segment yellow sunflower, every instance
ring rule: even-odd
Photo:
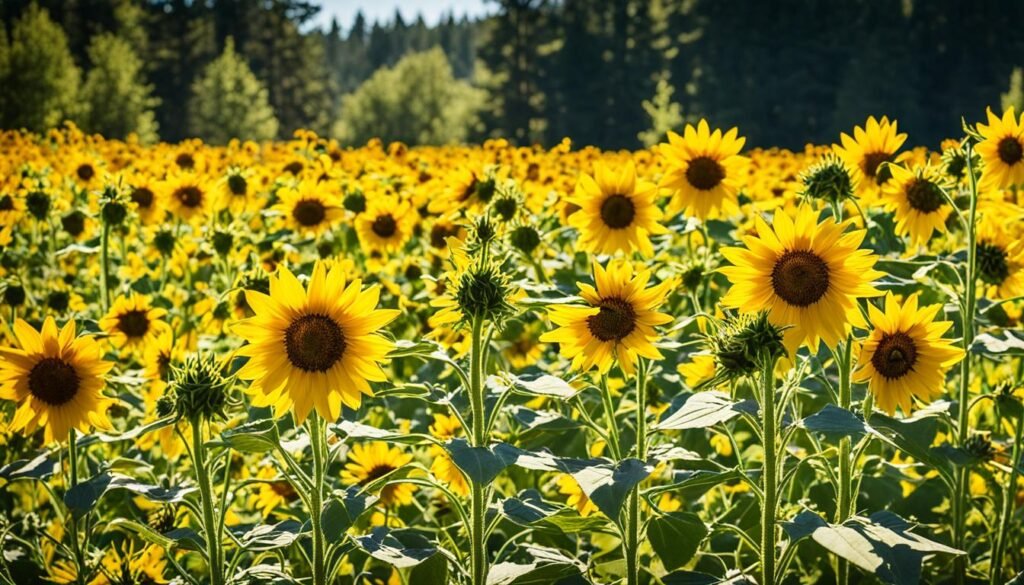
[[[938,304],[919,308],[917,295],[910,296],[901,306],[892,294],[888,293],[885,299],[885,312],[881,311],[872,304],[867,305],[873,329],[861,346],[857,367],[851,376],[854,382],[867,382],[878,406],[892,416],[898,405],[906,416],[911,412],[914,397],[924,401],[930,401],[943,395],[946,371],[964,357],[964,351],[952,345],[951,341],[942,337],[952,326],[952,322],[935,320],[942,306]]]
[[[348,453],[346,463],[341,476],[342,481],[347,485],[356,485],[363,486],[398,469],[412,461],[412,455],[404,452],[397,447],[393,448],[382,442],[371,442],[369,443],[358,443],[352,446]],[[411,504],[416,487],[412,484],[400,483],[385,486],[379,494],[380,502],[385,507],[395,504],[400,506]]]
[[[890,166],[882,164],[897,161],[896,154],[907,138],[906,133],[898,133],[896,120],[891,122],[884,116],[879,120],[871,116],[867,121],[864,128],[855,126],[852,137],[845,133],[840,134],[842,145],[833,145],[834,150],[847,164],[851,168],[855,185],[862,194],[871,193],[890,178]]]
[[[818,213],[808,206],[801,206],[793,218],[781,209],[776,211],[771,227],[759,215],[755,217],[757,234],[742,237],[747,248],[732,247],[722,249],[723,254],[733,265],[719,269],[733,284],[721,301],[724,306],[747,312],[769,311],[769,321],[778,326],[792,326],[784,331],[784,343],[791,355],[802,343],[816,351],[819,339],[832,348],[848,333],[850,325],[867,327],[857,305],[857,298],[877,296],[882,294],[870,283],[884,274],[873,269],[877,257],[868,250],[859,248],[866,234],[863,229],[844,233],[845,224],[838,224],[830,217],[818,224]]]
[[[557,479],[557,484],[559,493],[567,496],[567,505],[576,508],[580,516],[586,517],[593,513],[598,511],[597,507],[581,488],[573,476],[568,474],[560,474]]]
[[[445,483],[455,493],[462,496],[469,495],[469,484],[464,474],[455,464],[446,450],[442,447],[435,445],[430,448],[429,453],[433,458],[430,468],[431,473],[438,479]],[[462,434],[462,428],[458,419],[454,416],[434,413],[433,421],[428,430],[433,437],[446,442]]]
[[[735,210],[736,195],[740,188],[743,172],[750,160],[740,155],[746,139],[738,136],[738,130],[733,128],[723,134],[719,128],[712,133],[706,120],[701,120],[696,128],[691,125],[687,125],[682,136],[670,131],[668,135],[669,143],[660,145],[660,152],[668,166],[659,186],[674,190],[666,212],[671,216],[683,211],[702,220],[714,216],[720,211],[728,213]]]
[[[60,331],[52,318],[47,318],[40,332],[19,318],[12,329],[21,348],[0,347],[0,398],[20,402],[9,428],[13,431],[23,430],[29,435],[41,426],[45,427],[45,442],[64,441],[73,427],[87,433],[90,426],[109,427],[106,410],[114,401],[102,395],[104,376],[114,364],[103,360],[100,346],[90,337],[76,337],[75,323],[69,320]]]
[[[212,194],[208,184],[199,175],[191,173],[182,173],[168,177],[159,187],[164,205],[176,217],[188,221],[202,219],[212,206]]]
[[[562,305],[549,308],[549,318],[560,327],[541,336],[541,341],[558,343],[561,355],[572,360],[572,368],[582,371],[597,367],[600,373],[607,373],[615,359],[626,374],[633,375],[638,357],[661,359],[662,355],[654,345],[657,335],[653,327],[671,322],[672,317],[656,310],[664,301],[674,283],[667,281],[648,288],[647,285],[652,275],[650,270],[642,269],[638,272],[629,261],[614,261],[605,269],[595,261],[593,268],[596,287],[583,283],[576,283],[587,306]]]
[[[979,222],[976,246],[976,257],[978,277],[986,287],[984,291],[986,295],[993,298],[1008,299],[1024,295],[1024,240],[1015,237],[1006,230],[1002,222],[1005,218],[997,219],[992,216],[986,216]]]
[[[294,187],[281,188],[278,192],[280,201],[274,208],[287,218],[288,223],[294,231],[308,235],[319,235],[329,228],[335,221],[343,215],[343,209],[331,201],[338,199],[338,194],[331,194],[329,185],[325,183],[320,183],[310,180],[305,180],[300,182]]]
[[[920,167],[912,171],[897,165],[888,165],[893,178],[882,187],[881,202],[884,207],[894,213],[896,222],[895,231],[899,236],[909,236],[911,242],[916,245],[925,245],[934,232],[945,233],[946,229],[945,221],[953,210],[944,195],[945,181],[938,169],[928,166]]]
[[[977,129],[983,140],[975,147],[984,164],[984,168],[979,187],[983,191],[1002,189],[1015,185],[1024,185],[1024,112],[1018,119],[1015,115],[1014,108],[1010,106],[1000,119],[989,107],[987,111],[988,124],[977,123]]]
[[[150,179],[141,177],[134,179],[131,183],[129,199],[135,204],[135,208],[142,223],[147,225],[159,222],[164,219],[165,211],[162,199],[157,196],[158,189]]]
[[[294,415],[299,422],[303,422],[313,408],[327,421],[336,421],[341,413],[341,404],[358,409],[362,394],[373,395],[369,381],[386,381],[386,374],[380,367],[393,343],[377,332],[398,316],[399,311],[376,309],[379,297],[379,287],[362,288],[362,282],[357,279],[346,285],[344,268],[338,263],[329,270],[324,262],[316,261],[307,290],[283,264],[276,275],[269,278],[269,295],[253,290],[246,290],[246,300],[255,315],[233,324],[231,330],[250,342],[237,353],[250,359],[238,372],[240,379],[253,381],[249,389],[257,405],[274,407],[277,417],[294,405]]]
[[[286,508],[298,499],[298,494],[290,482],[278,476],[277,471],[271,466],[261,466],[257,474],[257,479],[262,480],[258,484],[258,488],[255,494],[250,498],[250,505],[261,512],[264,518],[269,518],[278,508]]]
[[[659,190],[654,184],[637,180],[635,165],[631,160],[616,173],[604,165],[595,165],[594,176],[581,175],[577,184],[574,196],[568,199],[580,209],[569,217],[569,223],[581,233],[580,246],[587,251],[602,254],[611,254],[621,251],[631,253],[636,250],[649,257],[655,254],[648,235],[666,233],[666,229],[659,222],[663,214],[655,202]]]
[[[361,246],[366,253],[391,254],[399,252],[411,235],[417,218],[415,212],[408,203],[395,197],[381,196],[369,202],[366,210],[356,217],[355,227]]]
[[[161,335],[170,331],[169,325],[161,319],[168,313],[165,309],[152,307],[148,297],[137,293],[133,293],[129,296],[120,295],[105,316],[100,319],[99,324],[100,328],[107,333],[114,346],[118,348],[142,346],[144,348],[156,343]]]

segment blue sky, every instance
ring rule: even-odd
[[[371,23],[375,20],[390,21],[395,13],[396,9],[400,11],[405,21],[410,22],[414,20],[417,14],[422,14],[428,24],[436,23],[441,16],[453,11],[457,18],[464,14],[472,16],[480,16],[489,12],[494,7],[483,0],[320,0],[322,9],[314,26],[328,26],[332,18],[337,18],[343,30],[348,30],[358,10],[362,10],[367,20]]]

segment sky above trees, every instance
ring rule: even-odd
[[[313,22],[314,26],[329,26],[332,18],[336,18],[340,26],[346,30],[351,27],[357,12],[362,11],[368,22],[392,20],[396,11],[400,12],[405,22],[411,22],[420,14],[428,24],[436,24],[441,17],[453,12],[457,19],[464,15],[475,17],[486,15],[494,11],[494,4],[483,0],[321,0],[322,10]]]

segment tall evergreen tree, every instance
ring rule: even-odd
[[[256,77],[242,58],[235,52],[233,40],[229,38],[220,57],[209,64],[193,85],[193,93],[190,103],[190,132],[210,143],[223,144],[234,138],[257,140],[269,140],[277,135],[278,121],[269,102],[267,89]]]
[[[92,66],[87,75],[82,94],[85,110],[81,123],[87,131],[100,133],[106,137],[122,139],[134,132],[142,142],[154,142],[158,136],[153,108],[160,102],[152,97],[153,86],[145,83],[143,76],[143,65],[129,42],[111,33],[104,33],[93,37],[88,52]]]
[[[6,73],[0,81],[3,95],[2,125],[7,128],[26,128],[40,133],[68,119],[75,119],[80,112],[77,101],[81,75],[72,58],[64,31],[49,16],[47,12],[33,3],[14,24],[9,44],[6,50]]]

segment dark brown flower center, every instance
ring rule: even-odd
[[[988,242],[982,242],[977,244],[976,248],[978,269],[980,278],[987,284],[994,285],[1000,285],[1010,275],[1010,268],[1008,263],[1006,251],[1001,247]]]
[[[1023,160],[1024,160],[1024,147],[1019,140],[1011,136],[1007,136],[1000,141],[998,145],[998,154],[1000,159],[1006,164],[1011,166]]]
[[[939,209],[943,204],[945,200],[940,187],[931,181],[923,178],[915,178],[911,184],[906,188],[906,195],[909,205],[916,210],[925,213],[930,213]]]
[[[619,194],[615,194],[606,198],[601,206],[601,215],[602,219],[607,226],[613,229],[621,229],[630,225],[633,221],[635,217],[635,206],[633,202],[629,197]]]
[[[276,482],[273,482],[269,484],[272,491],[286,500],[294,499],[297,495],[297,493],[289,482],[285,481],[280,481]]]
[[[238,196],[245,195],[247,192],[247,182],[245,178],[240,175],[235,174],[228,176],[227,183],[228,187],[232,194]]]
[[[911,371],[916,360],[917,352],[914,340],[904,332],[897,332],[884,334],[871,359],[872,366],[884,377],[890,380],[897,379]]]
[[[307,314],[292,322],[285,332],[285,349],[290,362],[295,367],[308,372],[326,372],[342,357],[346,348],[346,341],[341,327],[329,316],[318,314]]]
[[[304,166],[302,162],[298,161],[293,161],[284,167],[284,171],[293,175],[297,175],[303,170]]]
[[[131,199],[140,209],[148,209],[152,204],[154,200],[154,195],[153,191],[146,187],[134,188],[131,195]]]
[[[176,157],[175,162],[177,166],[183,169],[192,169],[195,165],[195,161],[192,155],[188,153],[181,153]]]
[[[396,469],[394,466],[387,464],[377,464],[367,470],[366,477],[359,481],[359,485],[366,485],[388,474]]]
[[[202,191],[197,186],[185,186],[178,189],[174,193],[174,195],[182,205],[188,208],[195,208],[201,205],[203,197]]]
[[[30,393],[39,400],[51,406],[59,406],[67,403],[74,398],[80,388],[80,380],[74,367],[59,358],[48,357],[39,361],[32,369],[29,374],[28,384]]]
[[[13,198],[9,195],[5,194],[0,199],[0,211],[10,211],[14,209],[14,202]]]
[[[867,178],[874,180],[877,184],[881,184],[887,181],[891,176],[891,172],[884,169],[880,171],[879,168],[884,163],[891,161],[892,154],[884,152],[873,152],[865,154],[861,167],[864,174]]]
[[[636,313],[632,305],[624,299],[614,297],[601,300],[599,314],[587,317],[587,325],[592,335],[605,342],[610,341],[617,341],[625,338],[633,331],[636,325]]]
[[[789,251],[785,252],[776,262],[771,275],[773,289],[776,294],[789,304],[800,307],[805,307],[815,303],[823,297],[829,288],[829,269],[826,263],[815,253],[808,251]]]
[[[76,173],[79,178],[84,181],[88,181],[95,176],[95,170],[91,164],[82,164],[76,169]]]
[[[432,247],[440,249],[446,247],[446,238],[456,235],[458,231],[451,227],[440,224],[436,224],[431,228],[430,241]]]
[[[389,238],[394,235],[397,229],[397,225],[393,217],[389,214],[377,216],[372,225],[372,231],[378,236],[382,238]]]
[[[128,337],[133,338],[141,337],[145,335],[149,328],[150,323],[147,315],[147,311],[141,310],[132,310],[121,314],[118,318],[118,329]]]
[[[702,156],[692,159],[686,171],[687,181],[695,188],[705,191],[713,189],[719,185],[725,177],[725,173],[724,169],[718,161],[706,156]]]
[[[307,227],[319,225],[326,218],[326,209],[321,201],[313,199],[303,199],[296,203],[292,213],[294,219],[300,224]]]

